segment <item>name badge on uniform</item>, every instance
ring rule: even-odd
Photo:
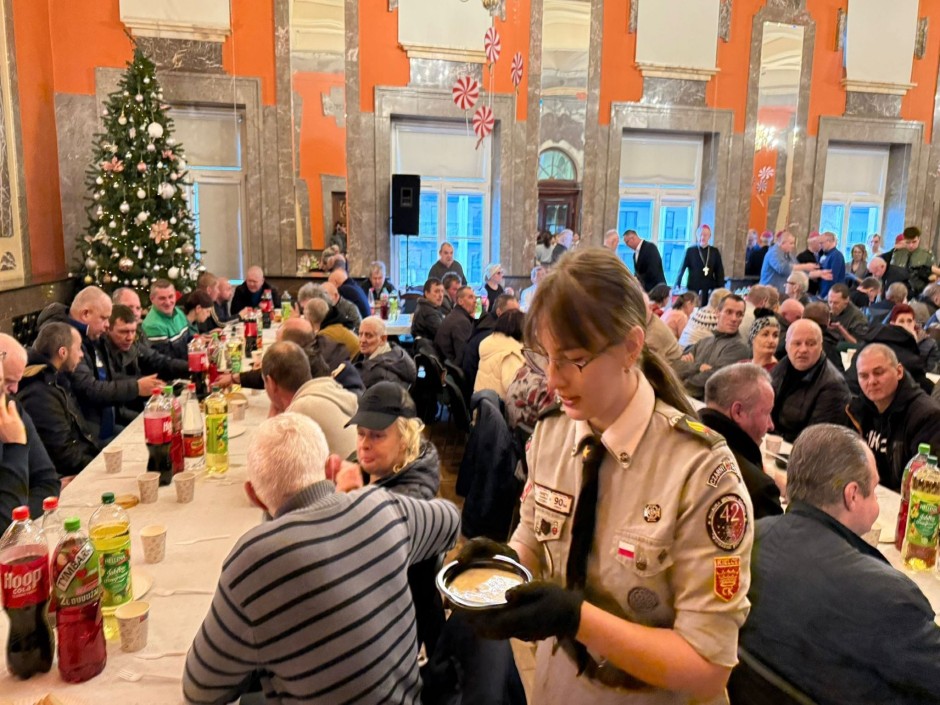
[[[539,506],[567,516],[571,514],[574,499],[572,495],[565,494],[544,486],[536,484],[534,487],[534,495],[535,503]]]

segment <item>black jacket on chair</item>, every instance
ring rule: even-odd
[[[18,392],[18,399],[33,420],[37,431],[59,475],[76,475],[97,455],[101,448],[97,438],[87,426],[78,412],[67,375],[58,373],[46,357],[33,350],[29,350],[26,367]]]
[[[642,239],[642,244],[634,254],[635,274],[646,292],[651,291],[656,285],[666,283],[660,252],[655,244]]]

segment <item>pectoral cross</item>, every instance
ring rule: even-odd
[[[708,276],[709,272],[709,267],[707,266],[706,265],[703,269],[703,274],[706,276]]]

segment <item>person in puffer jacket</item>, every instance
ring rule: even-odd
[[[367,389],[382,381],[389,381],[397,383],[408,389],[416,381],[416,366],[410,355],[397,345],[388,341],[386,324],[381,318],[370,316],[362,320],[359,333],[360,353],[353,362]]]
[[[494,391],[501,399],[505,399],[509,387],[519,369],[524,363],[522,338],[525,314],[519,310],[510,310],[505,312],[497,319],[494,332],[480,343],[480,362],[473,389],[474,393],[487,389]]]

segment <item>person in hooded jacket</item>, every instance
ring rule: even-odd
[[[866,339],[865,345],[861,346],[859,352],[869,345],[875,343],[881,343],[891,348],[900,363],[913,379],[916,384],[928,394],[932,392],[934,386],[926,374],[926,365],[916,335],[916,324],[914,310],[907,304],[896,304],[889,315],[890,324],[873,327]],[[861,390],[857,373],[857,363],[858,355],[856,355],[845,375],[847,383],[853,394],[858,394]]]
[[[385,323],[380,317],[370,316],[362,321],[359,334],[360,346],[360,353],[353,362],[367,389],[379,382],[386,381],[395,382],[407,389],[416,381],[416,366],[410,355],[399,346],[389,342]]]
[[[504,399],[510,384],[512,383],[518,371],[525,363],[523,351],[524,312],[517,310],[505,311],[497,320],[494,332],[480,344],[480,362],[473,389],[474,393],[487,389],[494,391],[500,399]]]
[[[899,491],[905,465],[916,454],[919,443],[928,443],[935,454],[940,446],[940,402],[926,394],[904,370],[893,350],[887,345],[875,343],[867,346],[856,356],[858,379],[862,393],[851,400],[846,409],[849,425],[859,432],[875,456],[881,484],[895,491]]]

